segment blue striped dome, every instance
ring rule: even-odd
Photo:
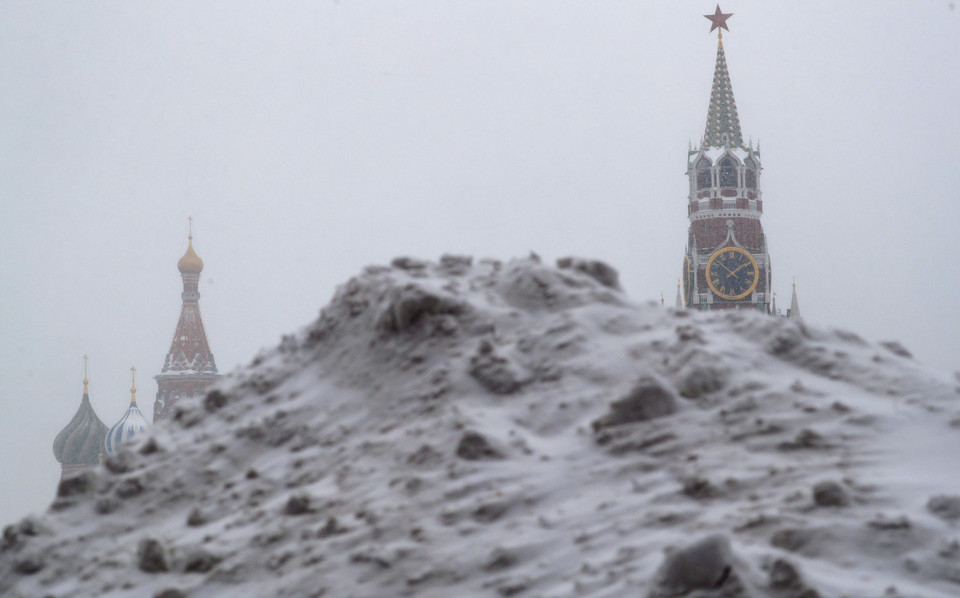
[[[108,454],[114,454],[119,445],[131,439],[144,433],[150,426],[146,419],[138,407],[134,397],[132,398],[128,409],[120,420],[109,429],[104,440],[104,445]]]

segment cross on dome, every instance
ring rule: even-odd
[[[192,247],[192,217],[189,218],[188,248],[184,254],[178,262],[178,268],[181,274],[194,274],[199,275],[203,269],[203,262]]]
[[[136,402],[135,392],[136,393],[135,379],[135,375],[136,369],[133,365],[130,369],[131,373],[131,389],[130,387],[131,394],[131,404]]]
[[[96,414],[91,404],[88,394],[87,363],[87,356],[84,354],[84,389],[79,408],[69,423],[59,432],[54,441],[53,451],[57,461],[61,463],[63,475],[71,474],[86,467],[94,466],[98,463],[102,445],[107,431],[107,427]]]

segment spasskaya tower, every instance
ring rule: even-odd
[[[684,302],[687,308],[705,310],[728,309],[751,309],[770,314],[771,292],[771,265],[761,221],[763,207],[760,179],[761,168],[759,147],[753,149],[752,142],[744,144],[722,43],[722,31],[718,31],[718,45],[715,69],[705,131],[699,147],[690,147],[687,174],[689,180],[688,215],[690,223],[682,276]],[[727,29],[726,20],[733,14],[723,14],[718,6],[714,15],[705,15],[712,23],[711,31]]]

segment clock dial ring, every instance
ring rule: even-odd
[[[708,285],[715,295],[723,299],[730,300],[737,300],[749,296],[756,288],[759,281],[759,270],[755,258],[748,252],[737,247],[724,247],[713,253],[707,262],[705,271]]]

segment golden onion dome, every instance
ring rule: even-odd
[[[188,247],[185,253],[179,260],[177,265],[180,272],[185,273],[200,274],[203,268],[203,262],[199,256],[197,255],[192,246],[192,236],[190,236],[188,242]]]

